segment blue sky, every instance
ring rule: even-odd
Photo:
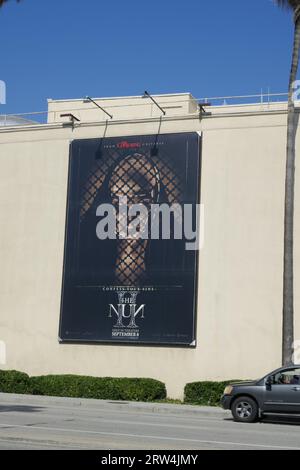
[[[272,92],[286,92],[290,67],[293,27],[291,15],[276,8],[270,0],[184,0],[21,0],[20,4],[11,0],[0,10],[0,30],[2,47],[0,53],[0,80],[5,80],[7,87],[7,103],[0,106],[0,114],[47,110],[46,98],[79,98],[88,95],[96,97],[132,95],[142,94],[145,89],[154,94],[190,91],[196,97],[260,93],[261,87],[266,93],[269,86]]]

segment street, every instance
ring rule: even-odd
[[[112,450],[163,449],[177,450],[182,449],[193,450],[216,449],[300,449],[300,418],[268,417],[262,423],[250,424],[240,424],[232,421],[230,413],[217,409],[177,405],[110,402],[103,401],[0,394],[0,449],[75,449],[108,449]]]

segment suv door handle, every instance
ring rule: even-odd
[[[300,387],[293,387],[292,390],[296,391],[300,391]]]

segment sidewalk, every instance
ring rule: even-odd
[[[77,407],[94,408],[98,410],[105,408],[106,409],[128,411],[132,412],[135,411],[145,413],[160,413],[178,415],[183,414],[188,415],[209,416],[207,417],[225,418],[231,415],[229,412],[217,407],[198,406],[190,405],[184,405],[157,403],[153,403],[101,400],[80,398],[58,397],[54,397],[31,395],[0,393],[0,412],[1,410],[1,405],[13,404],[15,405],[19,404],[31,406],[36,405],[48,407]]]

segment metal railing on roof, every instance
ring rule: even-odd
[[[238,95],[214,97],[194,98],[199,103],[209,103],[213,106],[245,105],[248,104],[268,104],[287,101],[288,93],[259,93],[261,94],[243,95]],[[20,126],[44,124],[48,123],[48,118],[51,113],[60,113],[57,109],[56,111],[46,111],[10,114],[0,114],[0,126]],[[106,109],[125,107],[133,107],[144,106],[144,103],[134,103],[130,104],[124,104],[106,105]],[[181,103],[185,103],[190,99],[180,100],[173,100],[163,101],[163,95],[162,99],[158,102],[162,105],[175,105]],[[95,110],[95,108],[90,106],[84,107],[72,107],[67,109],[68,112]],[[159,99],[158,94],[155,98]]]
[[[0,127],[5,126],[22,126],[38,124],[43,124],[47,123],[47,119],[48,111],[42,112],[21,113],[15,114],[0,114]]]
[[[219,97],[215,97],[203,98],[199,101],[205,102],[209,102],[215,106],[241,104],[239,105],[246,104],[263,104],[274,103],[278,102],[287,101],[288,97],[288,93],[259,93],[261,94],[243,95],[223,96]]]

